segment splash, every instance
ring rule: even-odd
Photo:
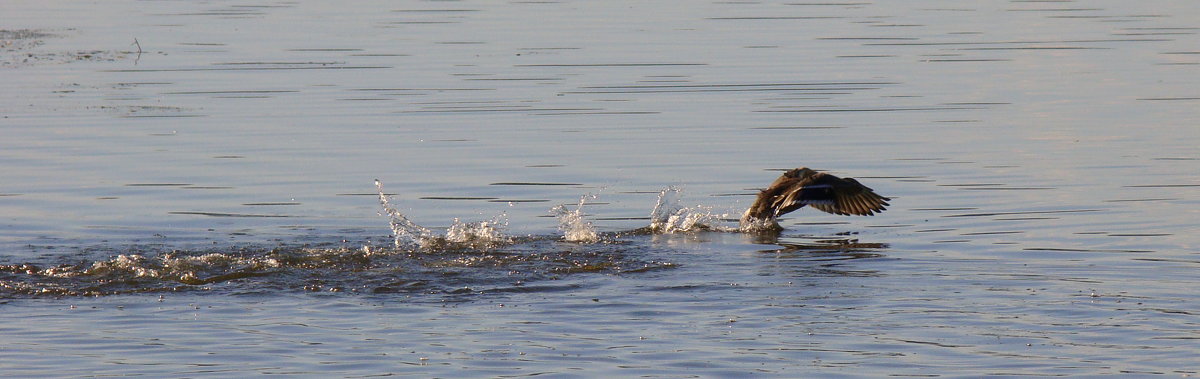
[[[660,191],[657,202],[650,215],[650,230],[656,233],[668,234],[680,232],[689,232],[703,230],[714,230],[727,231],[731,229],[718,225],[719,221],[727,216],[723,214],[714,214],[709,207],[698,206],[694,207],[685,207],[681,205],[682,189],[674,186],[670,186]]]
[[[375,182],[383,210],[389,218],[389,225],[393,233],[395,247],[399,250],[412,252],[418,250],[432,251],[444,248],[451,248],[467,246],[472,247],[489,247],[514,242],[504,232],[508,225],[507,214],[501,214],[489,220],[474,222],[463,222],[456,218],[444,235],[440,236],[431,230],[414,223],[392,206],[389,197],[384,193],[382,184],[377,178]]]
[[[558,205],[550,211],[555,214],[559,222],[558,229],[562,234],[564,240],[574,242],[582,242],[586,243],[599,241],[599,236],[591,222],[584,219],[583,208],[589,198],[594,199],[598,196],[589,194],[581,197],[578,204],[574,210],[570,210],[566,205]]]
[[[433,238],[434,235],[432,231],[417,224],[409,220],[401,213],[390,205],[389,197],[385,194],[382,182],[375,178],[375,184],[377,188],[380,203],[384,211],[389,218],[389,225],[393,233],[395,248],[403,250],[416,250]]]
[[[504,234],[504,230],[507,228],[508,224],[507,214],[502,214],[495,217],[491,220],[475,222],[461,222],[456,218],[453,223],[448,229],[444,238],[446,242],[458,244],[488,244],[507,243],[512,242],[512,239]]]

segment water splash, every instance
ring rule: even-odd
[[[682,189],[674,186],[670,186],[660,191],[657,202],[650,215],[650,230],[656,233],[668,234],[672,233],[705,230],[736,231],[736,229],[727,228],[717,224],[728,215],[720,214],[714,214],[709,207],[698,206],[692,207],[686,207],[681,204]]]
[[[381,181],[375,178],[375,184],[377,188],[380,203],[384,211],[389,218],[389,225],[393,233],[395,248],[403,250],[414,250],[419,248],[433,238],[434,235],[432,231],[417,224],[409,220],[401,213],[391,206],[389,198],[385,193]]]
[[[588,199],[594,199],[598,196],[589,194],[581,197],[577,206],[572,210],[568,209],[566,205],[558,205],[550,211],[555,214],[559,222],[558,229],[562,234],[564,240],[574,242],[582,242],[586,243],[599,241],[599,235],[590,221],[585,220],[583,212],[583,207]]]
[[[488,244],[507,243],[512,242],[511,238],[504,234],[504,230],[507,228],[508,224],[507,214],[501,214],[490,220],[475,222],[461,222],[456,218],[453,223],[448,229],[444,238],[446,242],[458,244]]]
[[[508,225],[507,214],[501,214],[489,220],[474,222],[463,222],[456,218],[453,223],[447,230],[445,235],[440,236],[431,230],[414,223],[392,206],[389,198],[384,192],[382,184],[377,178],[375,182],[379,195],[379,199],[384,211],[389,218],[389,225],[392,230],[396,249],[410,252],[422,249],[432,251],[440,248],[469,246],[474,247],[486,247],[514,242],[504,232]]]

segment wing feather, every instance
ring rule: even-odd
[[[784,173],[767,188],[761,191],[755,201],[743,216],[743,222],[761,219],[771,220],[805,206],[810,206],[824,212],[839,215],[860,215],[869,216],[885,210],[890,199],[879,195],[853,178],[842,178],[829,174],[801,167]]]

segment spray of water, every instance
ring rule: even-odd
[[[512,238],[505,235],[504,231],[508,225],[507,214],[501,214],[489,220],[474,222],[465,222],[455,219],[453,224],[448,228],[445,235],[439,236],[429,229],[421,226],[411,221],[391,205],[389,198],[384,192],[382,183],[377,178],[375,182],[379,195],[379,199],[384,212],[389,218],[389,225],[393,234],[395,247],[399,250],[409,251],[458,245],[487,246],[512,242]]]
[[[667,234],[682,232],[689,232],[703,230],[726,230],[717,224],[727,215],[712,213],[710,208],[701,206],[691,207],[681,206],[682,190],[674,185],[660,191],[657,202],[650,215],[650,230],[656,233]]]
[[[550,211],[557,216],[559,223],[558,228],[566,241],[587,243],[599,241],[600,237],[593,226],[592,223],[584,219],[583,208],[589,198],[594,200],[597,195],[586,195],[581,197],[577,206],[573,210],[564,205],[557,206]]]
[[[461,222],[456,218],[453,223],[448,229],[444,238],[448,242],[458,244],[485,244],[506,243],[511,242],[512,239],[504,234],[504,230],[507,228],[508,224],[507,214],[501,214],[490,220],[474,222]]]
[[[395,248],[403,250],[416,250],[433,238],[433,232],[409,220],[401,213],[391,206],[389,198],[385,193],[381,182],[377,179],[374,181],[378,191],[379,200],[384,212],[389,218],[389,225],[393,233]]]

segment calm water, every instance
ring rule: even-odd
[[[424,377],[961,376],[1200,375],[1200,116],[1200,6],[1187,1],[833,2],[480,2],[252,2],[4,2],[0,10],[0,366],[5,376],[239,376],[265,374],[353,377],[398,374]],[[804,209],[785,218],[780,236],[718,231],[642,232],[657,205],[720,231],[728,227],[779,170],[803,165],[858,179],[894,201],[880,216],[847,218]],[[392,224],[402,216],[414,224],[396,231],[427,233],[423,244],[396,245]],[[374,180],[382,181],[391,213],[382,208]]]

